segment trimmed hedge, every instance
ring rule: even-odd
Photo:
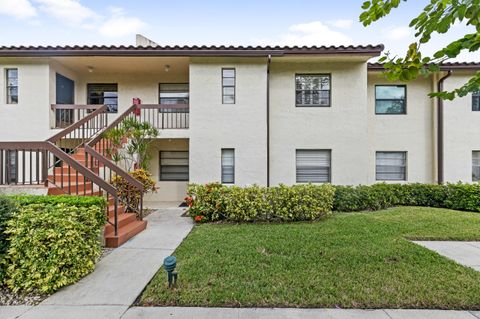
[[[225,186],[217,183],[202,185],[190,185],[188,191],[189,196],[187,200],[190,206],[189,213],[196,221],[217,221],[222,220],[242,222],[240,221],[290,221],[313,220],[323,217],[331,213],[334,196],[334,187],[328,184],[318,185],[311,184],[288,186],[282,185],[268,188],[255,185],[249,187]]]
[[[0,277],[4,284],[15,292],[27,293],[33,291],[43,293],[51,293],[63,286],[74,283],[94,269],[95,262],[101,254],[100,236],[106,221],[105,209],[106,205],[105,199],[97,197],[65,196],[0,196],[0,201],[5,200],[15,203],[15,209],[6,223],[6,228],[3,233],[7,238],[7,249],[0,267],[0,276],[3,272],[3,278]]]
[[[356,186],[335,186],[335,194],[333,210],[344,212],[359,211],[378,210],[396,206],[415,206],[436,207],[467,211],[472,211],[476,212],[480,211],[480,184],[461,184],[463,183],[438,185],[434,184],[388,184],[382,183],[368,186],[364,185]]]

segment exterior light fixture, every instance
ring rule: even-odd
[[[93,73],[94,69],[94,67],[92,66],[87,66],[87,69],[89,73]]]
[[[164,68],[165,72],[169,72],[170,68],[170,65],[167,64],[167,66],[166,64]]]
[[[176,266],[176,257],[174,256],[169,256],[164,259],[163,265],[167,273],[168,283],[168,287],[170,288],[175,285],[177,281],[178,273],[174,271]]]

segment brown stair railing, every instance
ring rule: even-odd
[[[102,107],[104,105],[88,105],[66,104],[52,104],[50,108],[54,111],[55,119],[52,128],[62,129],[67,127],[77,122],[92,112]]]
[[[102,179],[91,170],[87,168],[50,141],[43,141],[39,142],[0,142],[0,185],[37,185],[54,186],[60,193],[85,196],[105,196],[108,203],[113,200],[114,210],[114,221],[109,223],[113,225],[115,230],[115,235],[118,235],[118,206],[119,204],[117,190],[110,184]],[[10,154],[15,154],[16,158],[14,163],[15,169],[8,162]],[[56,165],[59,161],[63,164],[60,166]],[[70,177],[75,175],[74,182]]]
[[[75,151],[79,147],[90,140],[108,125],[108,118],[107,107],[106,105],[102,105],[92,112],[78,121],[70,125],[47,140],[55,144],[62,149],[67,149],[71,152]],[[92,106],[86,105],[83,109],[87,110]]]

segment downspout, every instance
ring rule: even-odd
[[[438,97],[437,120],[437,174],[438,184],[443,184],[444,180],[444,106],[442,98]],[[443,86],[444,82],[447,78],[451,76],[452,72],[453,71],[449,70],[446,75],[439,80],[437,86],[437,92],[443,92]]]
[[[267,159],[267,179],[266,183],[268,188],[270,185],[270,72],[271,56],[269,53],[267,63],[267,77],[266,98],[266,119],[267,139],[266,143],[267,153],[266,155]]]

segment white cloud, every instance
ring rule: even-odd
[[[39,3],[39,9],[44,12],[66,24],[76,26],[83,25],[88,26],[88,23],[99,19],[99,15],[97,15],[94,11],[87,7],[82,5],[79,1],[75,0],[35,0],[35,2]]]
[[[30,18],[37,15],[36,9],[32,5],[29,0],[0,0],[0,15],[6,15],[11,16],[18,19],[23,19]]]
[[[352,43],[352,39],[342,32],[332,30],[330,27],[320,21],[314,21],[314,22],[298,24],[290,26],[287,33],[280,36],[280,44],[287,45],[305,45],[310,46],[314,45],[318,46],[325,45],[347,45]]]
[[[400,40],[408,38],[412,36],[412,29],[406,26],[401,26],[399,27],[391,27],[385,30],[384,32],[387,39],[392,40]]]
[[[126,16],[123,8],[115,7],[111,7],[109,10],[112,16],[100,26],[99,31],[101,35],[114,38],[122,37],[138,33],[142,29],[146,26],[146,23],[138,18],[134,17],[128,17]]]
[[[353,20],[343,19],[340,19],[336,20],[328,21],[327,23],[332,26],[341,29],[350,29],[353,23]]]

